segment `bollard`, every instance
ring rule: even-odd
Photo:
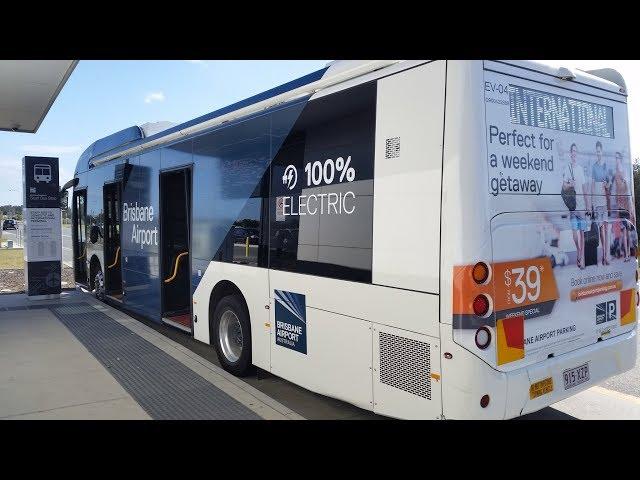
[[[249,257],[249,237],[246,237],[245,248],[245,257]]]

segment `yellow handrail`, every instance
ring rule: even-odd
[[[81,256],[77,257],[77,260],[79,260],[86,256],[87,249],[87,245],[86,242],[85,242],[83,254]]]
[[[120,247],[117,247],[116,253],[115,255],[115,259],[113,263],[106,268],[110,269],[112,268],[118,263],[119,257]]]
[[[176,278],[180,259],[184,256],[189,254],[187,253],[189,252],[182,252],[177,256],[174,264],[174,268],[172,276],[164,280],[164,283],[169,283],[171,282]]]

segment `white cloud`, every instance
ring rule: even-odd
[[[79,145],[25,145],[20,148],[27,154],[50,155],[55,156],[65,154],[69,154],[76,153],[80,152],[82,147]]]
[[[209,65],[203,60],[185,60],[186,62],[203,66],[203,67],[207,67]]]
[[[144,101],[146,103],[150,103],[158,101],[163,101],[165,100],[165,96],[163,92],[161,91],[157,91],[159,92],[151,92],[146,95]]]

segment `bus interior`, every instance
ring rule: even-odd
[[[160,219],[161,241],[161,276],[162,318],[164,322],[189,333],[192,331],[191,305],[190,255],[191,191],[191,168],[182,168],[163,172],[160,176],[160,192],[161,214]]]

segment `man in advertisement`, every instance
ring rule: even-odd
[[[574,210],[570,212],[570,217],[571,227],[576,248],[576,263],[579,269],[585,269],[584,232],[589,230],[590,224],[585,214],[588,209],[588,192],[585,186],[586,182],[583,168],[577,162],[577,147],[574,142],[570,148],[570,161],[563,171],[563,187],[574,187],[576,194],[576,206]]]
[[[607,198],[610,186],[610,178],[606,163],[603,159],[602,154],[602,145],[600,141],[596,142],[596,161],[592,167],[592,177],[591,192],[593,200],[593,212],[594,216],[593,221],[597,222],[600,238],[600,244],[602,248],[602,256],[601,261],[602,265],[609,265],[608,255],[609,245],[608,218],[608,211]]]

